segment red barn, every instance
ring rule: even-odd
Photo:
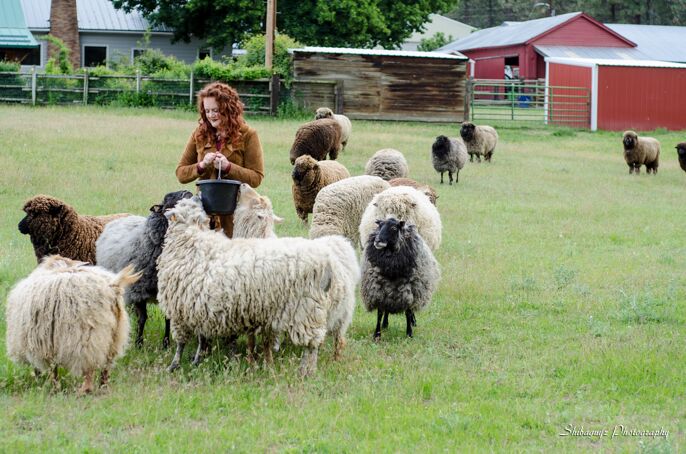
[[[470,58],[470,75],[478,79],[503,79],[505,75],[505,67],[509,65],[513,78],[530,79],[545,78],[545,57],[581,57],[621,59],[648,59],[635,48],[636,44],[581,11],[556,16],[522,22],[506,22],[501,26],[480,30],[438,49],[439,52],[459,52]]]
[[[621,131],[629,129],[642,130],[650,130],[660,127],[672,130],[686,130],[686,64],[673,63],[650,60],[618,60],[596,59],[562,58],[550,57],[546,59],[547,71],[546,86],[586,87],[591,89],[591,130],[597,129]],[[548,118],[551,123],[555,123],[556,112],[554,101],[548,104]],[[585,128],[589,125],[577,125]]]

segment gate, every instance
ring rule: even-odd
[[[546,86],[543,80],[494,80],[472,79],[468,83],[469,112],[464,116],[477,123],[485,121],[514,122],[522,122],[557,125],[578,128],[590,128],[591,106],[590,89],[581,87]]]

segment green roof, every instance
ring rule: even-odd
[[[20,0],[0,0],[0,48],[29,48],[38,47],[38,44],[29,30],[26,25],[21,5]]]

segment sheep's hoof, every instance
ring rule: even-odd
[[[169,348],[170,343],[170,339],[166,337],[164,337],[162,342],[162,346],[165,350]]]
[[[379,334],[381,333],[375,333],[373,337],[373,342],[377,342],[376,343],[380,342],[381,335]]]
[[[178,362],[172,362],[170,366],[167,369],[167,371],[171,373],[178,369],[180,367]]]
[[[200,358],[196,356],[191,362],[191,365],[194,367],[198,367],[202,361],[202,358]]]

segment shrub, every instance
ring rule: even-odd
[[[292,66],[292,57],[288,50],[290,48],[302,47],[298,42],[286,35],[282,34],[278,34],[275,39],[274,45],[273,66],[273,72],[278,75],[284,80],[286,84],[289,84],[293,77]],[[246,67],[264,66],[265,62],[265,44],[266,40],[265,35],[255,35],[248,40],[244,46],[246,54],[239,57],[238,63]]]
[[[70,55],[70,50],[62,40],[54,36],[48,34],[45,38],[51,44],[57,47],[58,50],[56,58],[52,56],[47,62],[45,68],[46,74],[72,74],[74,70],[69,59]]]
[[[19,72],[20,68],[20,63],[12,61],[0,60],[0,72]]]
[[[438,32],[429,38],[422,38],[417,48],[418,51],[423,51],[428,52],[433,51],[448,44],[454,40],[451,34],[447,38],[442,32]]]

